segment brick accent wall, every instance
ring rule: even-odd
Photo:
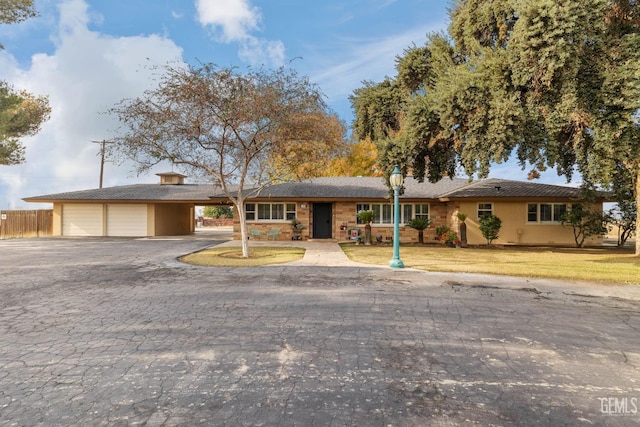
[[[360,231],[360,235],[364,236],[364,225],[356,224],[356,202],[334,202],[332,209],[333,218],[332,231],[332,239],[340,241],[350,240],[350,231],[356,229]],[[424,241],[433,241],[435,237],[435,228],[442,225],[447,225],[455,230],[451,217],[455,218],[455,212],[453,204],[441,203],[430,203],[430,214],[434,222],[431,226],[424,231]],[[262,232],[261,240],[267,240],[266,232],[279,228],[278,240],[292,240],[294,232],[289,221],[281,222],[248,222],[248,228]],[[304,226],[300,233],[302,240],[309,240],[313,228],[312,217],[313,219],[312,202],[296,202],[296,217]],[[372,241],[380,234],[383,241],[391,241],[393,236],[393,225],[372,225]],[[408,227],[400,226],[400,239],[402,243],[418,242],[418,231]],[[238,218],[234,216],[234,239],[240,239],[240,226]],[[367,201],[360,201],[357,203],[367,203]]]

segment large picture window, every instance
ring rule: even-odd
[[[293,220],[296,216],[296,203],[248,203],[245,205],[246,217],[246,221],[283,221],[287,220],[288,221]]]
[[[394,219],[393,208],[392,204],[363,203],[361,204],[356,204],[356,212],[370,210],[374,210],[375,216],[372,225],[392,225]],[[415,217],[424,217],[429,218],[429,204],[400,204],[401,219],[400,220],[402,224],[405,224]],[[360,220],[356,218],[357,224],[363,224]]]
[[[568,210],[568,204],[550,203],[538,203],[540,204],[530,203],[527,207],[527,222],[534,223],[560,223]]]

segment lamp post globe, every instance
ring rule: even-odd
[[[399,190],[403,183],[403,176],[397,164],[390,176],[389,180],[390,184],[394,191],[394,222],[393,245],[393,256],[388,265],[393,268],[403,268],[404,264],[400,258],[399,251],[399,226],[400,218],[399,195]]]

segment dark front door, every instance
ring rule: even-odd
[[[328,239],[332,238],[332,203],[313,203],[313,238],[320,239]]]

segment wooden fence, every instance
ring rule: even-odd
[[[53,224],[52,220],[53,216],[53,210],[16,210],[0,211],[0,239],[52,236],[52,232]]]

